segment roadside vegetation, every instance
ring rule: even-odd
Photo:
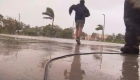
[[[11,17],[6,16],[6,17],[1,14],[0,15],[0,23],[1,21],[0,28],[0,34],[6,34],[17,35],[34,36],[42,36],[47,37],[64,38],[70,39],[74,38],[74,32],[75,28],[71,27],[63,29],[58,25],[54,25],[54,17],[55,19],[54,11],[50,8],[46,8],[46,11],[41,13],[43,14],[41,15],[45,15],[46,16],[42,18],[45,19],[52,20],[52,24],[48,24],[44,26],[31,26],[28,24],[22,23],[24,22],[19,22],[19,20],[17,20]],[[124,35],[123,35],[119,33],[120,34],[114,35],[116,34],[108,35],[107,36],[104,40],[104,42],[119,43],[125,43],[124,39]],[[101,35],[100,37],[98,33],[95,33],[93,32],[90,39],[88,40],[97,41],[103,41]],[[103,28],[103,27],[100,23],[96,29],[95,27],[95,30],[99,31],[101,30],[102,32]],[[89,35],[87,33],[83,32],[82,33],[82,39],[87,39],[85,38]]]

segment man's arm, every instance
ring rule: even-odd
[[[76,5],[72,5],[69,9],[69,13],[71,16],[72,11],[75,10]]]
[[[89,17],[90,15],[90,14],[89,10],[85,7],[85,17]]]

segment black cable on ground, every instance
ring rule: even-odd
[[[44,78],[44,80],[47,80],[48,76],[48,68],[50,62],[51,64],[51,62],[59,59],[73,56],[78,55],[83,55],[96,54],[122,54],[120,53],[106,53],[98,52],[94,52],[92,53],[82,53],[74,54],[70,54],[58,57],[51,59],[47,62],[45,69]]]

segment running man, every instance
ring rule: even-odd
[[[72,5],[69,9],[69,13],[71,16],[71,14],[74,9],[75,13],[75,17],[76,29],[76,41],[78,45],[82,44],[80,42],[80,38],[82,31],[83,28],[85,23],[85,18],[90,16],[90,13],[86,6],[85,5],[84,6],[85,2],[84,0],[80,0],[80,3],[76,5]]]

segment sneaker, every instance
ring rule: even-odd
[[[76,39],[77,44],[80,45],[81,43],[80,44],[80,39]]]
[[[139,54],[139,49],[135,48],[126,47],[128,48],[124,47],[123,47],[119,50],[123,53],[130,54]]]

